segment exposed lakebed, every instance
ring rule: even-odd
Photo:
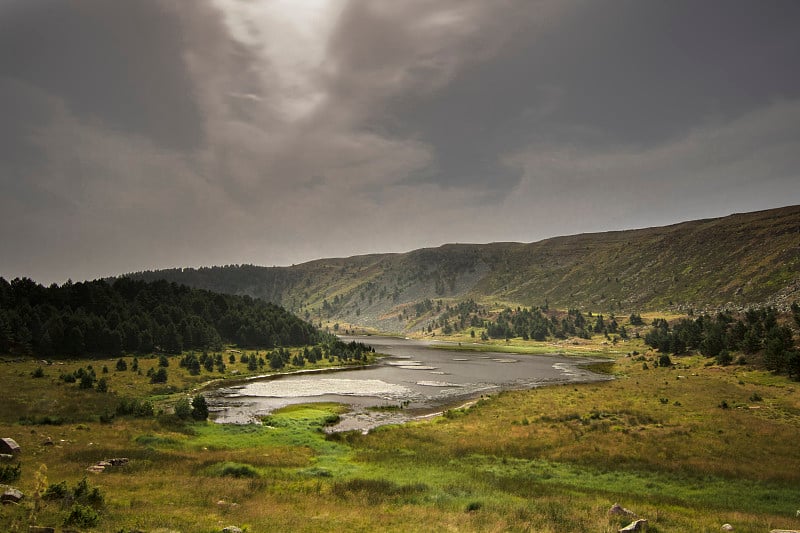
[[[348,368],[318,372],[303,372],[258,378],[218,389],[208,397],[217,423],[254,423],[274,410],[288,405],[313,402],[336,402],[352,407],[332,429],[336,431],[359,430],[365,431],[383,424],[404,422],[459,405],[483,395],[511,389],[525,389],[554,384],[608,380],[609,376],[590,371],[584,366],[605,360],[569,358],[557,355],[527,355],[438,348],[430,342],[384,337],[352,337],[343,340],[355,340],[373,346],[376,352],[387,355],[367,368]]]

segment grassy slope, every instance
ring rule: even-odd
[[[374,531],[615,531],[623,522],[604,513],[617,500],[650,520],[652,531],[712,531],[728,521],[739,531],[764,531],[774,527],[800,527],[794,514],[800,500],[800,405],[795,383],[742,366],[715,367],[699,357],[680,358],[673,369],[654,368],[655,354],[647,354],[645,362],[624,353],[645,348],[636,342],[609,348],[598,338],[588,349],[616,358],[617,381],[504,393],[430,421],[380,429],[368,435],[352,434],[327,439],[319,428],[341,408],[328,404],[289,408],[270,417],[269,426],[221,426],[202,422],[182,431],[154,420],[116,419],[110,424],[79,420],[59,426],[17,426],[13,403],[0,407],[0,434],[13,437],[23,446],[21,488],[30,496],[22,506],[0,508],[0,526],[7,531],[25,531],[31,522],[56,526],[67,512],[56,503],[33,506],[34,471],[46,464],[48,481],[76,483],[91,463],[111,457],[130,457],[128,465],[88,479],[106,495],[99,531],[140,528],[146,530],[218,531],[227,524],[248,525],[250,531]],[[54,404],[82,404],[84,419],[101,409],[101,403],[85,400],[105,395],[53,382],[50,367],[45,378],[30,378],[35,360],[0,364],[0,380],[47,399],[40,408],[48,411]],[[109,372],[109,385],[164,401],[158,390],[134,373],[116,374]],[[169,374],[175,387],[194,386],[172,365]],[[224,476],[232,471],[247,472],[255,477]],[[41,445],[50,436],[57,445]]]
[[[249,294],[280,303],[300,315],[318,321],[358,325],[384,331],[408,331],[416,325],[412,305],[427,298],[459,301],[470,297],[483,304],[540,305],[548,301],[551,306],[565,309],[570,307],[624,313],[654,309],[788,304],[800,294],[800,206],[796,206],[656,228],[560,237],[529,244],[499,243],[483,245],[455,244],[401,254],[385,254],[321,260],[291,267],[267,268],[250,266],[164,271],[142,274],[148,278],[166,277],[171,280],[220,291]],[[410,310],[411,320],[399,321],[397,315]],[[339,304],[323,311],[324,300],[331,304],[339,297]]]

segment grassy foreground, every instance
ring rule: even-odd
[[[722,523],[731,523],[737,532],[800,527],[800,398],[797,383],[743,366],[711,367],[703,357],[676,358],[672,368],[655,367],[655,355],[634,342],[603,349],[614,358],[617,381],[510,392],[483,399],[470,408],[449,411],[435,420],[381,428],[366,435],[352,433],[326,436],[322,426],[335,420],[343,407],[332,404],[298,405],[272,414],[263,426],[221,426],[210,422],[180,423],[167,417],[99,419],[115,394],[152,399],[158,408],[168,410],[178,391],[200,385],[172,364],[168,387],[149,384],[144,375],[108,372],[109,393],[79,389],[56,378],[56,365],[45,368],[45,377],[32,378],[37,361],[5,361],[0,368],[6,398],[0,406],[0,437],[12,437],[21,445],[21,478],[9,483],[27,494],[19,505],[0,506],[0,530],[27,531],[30,524],[61,527],[73,504],[70,499],[38,499],[35,493],[63,481],[73,488],[84,478],[102,495],[95,531],[160,531],[213,532],[231,524],[250,531],[534,531],[538,532],[615,531],[630,520],[607,517],[607,509],[616,501],[650,521],[650,532],[719,531]],[[116,457],[130,458],[129,463],[95,475],[85,470],[95,462]],[[64,364],[68,368],[86,365],[85,361]],[[107,362],[92,362],[98,372]],[[635,349],[646,355],[626,356]]]

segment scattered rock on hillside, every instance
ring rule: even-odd
[[[619,505],[620,504],[616,503],[609,509],[608,514],[610,516],[624,516],[633,518],[637,518],[637,514],[632,511]]]
[[[728,523],[726,523],[722,525],[721,528],[723,531],[734,531],[734,527],[730,524]]]
[[[113,467],[124,466],[129,462],[129,458],[111,458],[113,459],[104,460],[97,463],[88,467],[87,470],[92,473],[100,473],[104,472],[108,468]]]
[[[624,527],[618,530],[619,533],[636,532],[645,532],[647,529],[648,520],[644,519],[639,519]]]
[[[242,529],[236,526],[228,526],[222,529],[222,533],[243,533]]]
[[[0,453],[7,454],[17,454],[21,451],[20,447],[14,439],[10,438],[0,438]]]
[[[0,500],[3,504],[14,503],[18,503],[25,495],[19,490],[13,487],[7,486],[2,486],[3,493],[0,496]]]

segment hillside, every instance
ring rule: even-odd
[[[379,254],[319,260],[290,267],[231,266],[140,272],[129,276],[147,280],[164,279],[214,291],[253,296],[282,305],[306,319],[347,323],[389,331],[410,331],[436,312],[433,302],[451,303],[471,299],[484,304],[535,305],[617,312],[672,309],[739,308],[756,305],[774,305],[784,308],[800,297],[800,205],[776,209],[682,223],[664,227],[558,237],[532,243],[452,244],[400,254]]]

